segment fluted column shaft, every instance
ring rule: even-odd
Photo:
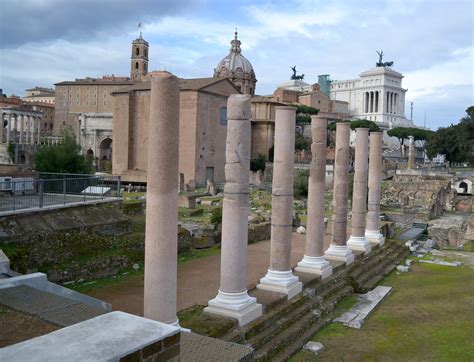
[[[9,113],[8,116],[7,133],[7,140],[6,138],[7,143],[10,143],[11,141],[12,123],[12,114]]]
[[[144,295],[144,317],[174,325],[178,324],[176,311],[177,291],[177,255],[178,193],[176,181],[178,173],[179,137],[179,82],[177,77],[168,74],[158,78],[152,78],[151,83],[150,106],[150,116],[148,130],[147,196],[146,211],[145,260]]]
[[[24,115],[19,115],[17,116],[21,118],[19,119],[20,123],[20,130],[19,143],[22,144],[24,143]]]

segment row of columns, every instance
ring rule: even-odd
[[[363,99],[364,104],[363,107],[365,113],[378,113],[382,108],[382,91],[368,91],[363,93],[364,94]],[[398,114],[399,93],[388,91],[385,97],[385,112],[391,114]]]
[[[5,112],[2,116],[2,122],[8,121],[6,125],[2,124],[0,138],[1,143],[6,143],[35,144],[40,142],[41,122],[42,117],[32,115],[16,113],[7,113],[5,118]]]
[[[364,109],[365,113],[378,113],[379,111],[380,96],[381,92],[379,91],[370,91],[368,92],[364,92]]]
[[[399,94],[394,92],[386,92],[386,113],[394,114],[398,114],[398,112]]]
[[[319,275],[324,278],[332,274],[332,269],[328,260],[342,260],[349,264],[355,259],[352,250],[370,251],[369,241],[383,244],[384,240],[379,230],[381,166],[381,132],[370,133],[370,159],[368,163],[368,129],[357,129],[352,233],[348,242],[346,237],[348,200],[349,144],[350,127],[348,123],[338,123],[336,131],[336,155],[335,164],[332,235],[330,248],[324,252],[324,206],[327,120],[313,115],[312,120],[312,162],[309,182],[308,219],[305,254],[295,270]],[[179,325],[176,312],[178,189],[176,179],[178,175],[179,81],[175,76],[165,72],[161,77],[151,79],[150,118],[149,129],[145,251],[145,279],[144,316],[170,324]],[[254,298],[249,296],[246,286],[248,230],[251,117],[250,95],[230,95],[228,102],[225,178],[222,227],[220,285],[216,297],[209,302],[204,312],[236,318],[240,325],[244,325],[262,315],[262,305]],[[266,275],[260,281],[257,288],[286,294],[289,299],[301,292],[302,284],[292,271],[290,262],[292,230],[294,133],[296,110],[292,107],[276,107],[274,171],[272,193],[272,214],[270,266]],[[369,196],[366,205],[367,183]]]

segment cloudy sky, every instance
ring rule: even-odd
[[[304,73],[306,82],[316,83],[318,74],[329,74],[336,80],[356,78],[360,72],[374,67],[377,57],[376,50],[383,50],[387,61],[394,60],[394,69],[404,74],[403,87],[408,88],[406,114],[409,119],[409,101],[414,101],[414,122],[423,126],[425,111],[428,126],[434,129],[457,122],[468,106],[474,104],[474,55],[473,0],[356,0],[352,1],[310,0],[254,1],[200,0],[0,0],[0,86],[6,94],[24,95],[24,89],[36,86],[53,87],[54,83],[88,76],[99,77],[105,74],[129,75],[130,42],[138,36],[137,23],[142,22],[143,37],[150,43],[150,70],[166,69],[181,77],[212,77],[214,68],[221,58],[227,54],[235,27],[237,26],[244,54],[252,63],[258,79],[257,94],[271,94],[277,85],[289,79],[291,72],[290,66],[296,65],[299,73]]]

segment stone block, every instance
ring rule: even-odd
[[[316,355],[317,355],[324,351],[325,348],[324,347],[320,342],[309,341],[304,345],[303,350],[313,353]]]

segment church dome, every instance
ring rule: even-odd
[[[255,90],[256,77],[252,66],[249,60],[244,57],[241,53],[240,42],[237,37],[237,32],[235,32],[235,37],[231,42],[231,46],[230,53],[220,61],[214,71],[214,77],[223,78],[229,77],[237,88],[240,89],[243,94],[254,94]]]

